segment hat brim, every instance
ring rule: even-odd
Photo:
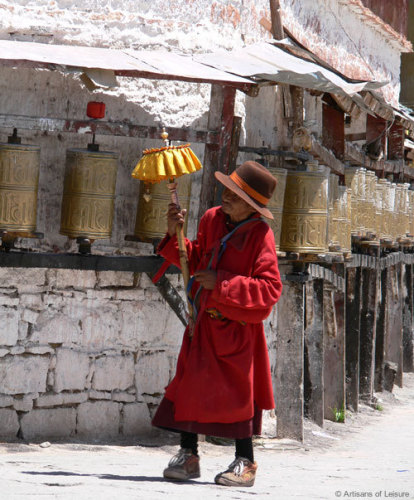
[[[265,217],[269,219],[274,219],[273,215],[270,210],[265,207],[257,202],[246,193],[228,176],[221,172],[217,171],[214,174],[216,179],[227,188],[236,194],[247,203],[252,207],[259,213]]]

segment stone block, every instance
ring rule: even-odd
[[[18,338],[19,340],[23,340],[27,338],[28,332],[28,323],[25,321],[19,321],[18,328]]]
[[[95,360],[95,371],[92,385],[93,389],[98,390],[110,391],[113,390],[125,390],[134,384],[134,360],[132,355],[125,355],[123,356],[104,356]]]
[[[134,394],[131,394],[127,392],[113,392],[112,395],[112,400],[115,401],[120,402],[131,403],[136,401],[136,398]]]
[[[0,408],[8,407],[13,405],[13,397],[0,394]]]
[[[134,285],[134,272],[110,271],[102,271],[97,273],[97,283],[99,287],[128,287]]]
[[[21,398],[14,398],[13,406],[16,411],[28,412],[28,411],[32,410],[33,406],[33,399],[39,395],[34,395],[28,394],[30,395],[26,395]]]
[[[9,354],[10,352],[10,350],[8,349],[0,348],[0,358],[1,358]]]
[[[48,345],[34,345],[32,346],[27,346],[25,347],[25,351],[26,353],[43,355],[44,354],[54,353],[54,349]]]
[[[31,310],[30,309],[26,309],[22,311],[21,316],[22,321],[26,322],[27,323],[34,324],[37,322],[39,315],[39,313]]]
[[[0,306],[17,306],[19,303],[19,298],[14,298],[7,295],[2,295],[4,294],[0,295]]]
[[[111,392],[104,391],[90,390],[89,393],[89,399],[94,400],[110,400],[112,399]]]
[[[0,281],[2,284],[6,284],[10,287],[16,287],[20,285],[25,285],[29,283],[33,285],[41,286],[45,284],[45,269],[39,268],[27,268],[23,269],[17,268],[10,268],[0,268]]]
[[[15,345],[18,339],[18,332],[19,314],[17,310],[6,307],[0,306],[0,345],[11,346]]]
[[[105,304],[108,300],[113,299],[115,295],[115,291],[111,289],[98,290],[94,289],[88,289],[86,294],[88,300],[94,300],[101,301],[101,305]]]
[[[17,414],[15,410],[9,409],[0,409],[0,438],[4,438],[8,439],[15,438],[19,429],[19,423]]]
[[[104,401],[98,401],[96,402],[88,402],[80,404],[77,411],[78,418],[77,421],[77,434],[79,437],[93,439],[105,439],[118,437],[120,424],[120,407],[119,403]]]
[[[65,344],[75,343],[79,340],[80,330],[78,323],[64,314],[58,313],[53,314],[51,311],[43,311],[40,315],[34,327],[32,335],[32,341],[42,343],[67,343]]]
[[[132,404],[124,404],[122,412],[122,434],[126,436],[131,436],[148,435],[153,431],[150,415],[147,404],[143,403],[134,403]]]
[[[145,319],[143,311],[144,306],[142,302],[128,302],[120,303],[119,307],[120,321],[118,336],[118,343],[123,346],[133,349],[138,349],[142,342],[142,338],[145,337],[145,329],[151,329],[152,325],[150,323],[146,325],[144,324]]]
[[[50,438],[66,438],[74,435],[76,427],[76,410],[72,408],[55,408],[53,409],[35,409],[24,415],[21,420],[21,428],[23,439],[28,440]]]
[[[87,401],[88,399],[88,394],[85,392],[80,392],[76,393],[63,393],[61,394],[62,398],[62,403],[63,405],[74,404],[79,404]]]
[[[45,392],[46,388],[46,381],[49,364],[49,357],[45,356],[10,356],[0,359],[0,379],[2,382],[2,387],[1,389],[4,394],[23,394],[39,392]]]
[[[134,289],[121,290],[117,290],[115,293],[115,297],[117,300],[134,301],[141,301],[145,300],[145,291],[139,288],[132,288]]]
[[[40,311],[44,309],[44,305],[41,294],[22,294],[20,297],[20,305],[26,308],[38,311]]]
[[[25,352],[25,347],[20,345],[19,345],[12,347],[10,350],[10,354],[13,355],[17,355],[21,354]]]
[[[163,393],[165,388],[169,382],[170,372],[168,356],[165,352],[147,352],[140,356],[135,367],[137,394],[146,394],[155,395]]]
[[[49,306],[56,307],[60,306],[63,302],[63,297],[54,293],[47,293],[43,295],[43,302],[45,306]]]
[[[50,394],[45,394],[38,397],[35,401],[35,406],[41,408],[59,406],[63,404],[63,396],[60,394],[56,394],[52,393]]]
[[[86,353],[69,349],[61,348],[56,350],[56,360],[54,388],[57,393],[66,390],[83,390],[86,386],[86,382],[90,367],[90,361],[89,357]]]
[[[103,349],[112,347],[118,343],[119,327],[119,314],[107,307],[94,310],[82,320],[82,337],[81,339],[82,345],[91,349]]]
[[[94,271],[77,270],[67,269],[58,269],[56,277],[56,287],[60,289],[68,288],[72,288],[76,290],[82,290],[86,288],[94,288],[96,284],[96,272]]]

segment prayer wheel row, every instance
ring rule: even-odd
[[[112,232],[118,159],[118,153],[84,149],[67,149],[61,215],[60,233],[71,238],[86,238],[92,241],[111,237]],[[36,229],[37,197],[40,164],[40,147],[15,143],[0,144],[0,230],[14,237],[32,237]],[[162,238],[166,231],[166,213],[170,197],[166,181],[158,184],[142,185],[139,198],[135,229],[137,239],[150,242]],[[178,185],[181,206],[188,209],[190,201],[191,183],[190,176],[183,176]]]
[[[414,192],[409,189],[410,185],[406,183],[397,184],[384,179],[377,179],[375,173],[362,168],[348,166],[345,170],[345,182],[351,189],[351,217],[352,235],[357,237],[370,238],[382,241],[398,242],[414,234],[413,216],[414,212]]]
[[[402,241],[414,234],[414,191],[410,190],[408,184],[396,184],[384,179],[378,179],[375,173],[359,167],[349,167],[345,169],[345,186],[340,186],[338,176],[331,174],[328,168],[315,162],[308,162],[306,169],[298,171],[275,168],[269,169],[278,181],[276,190],[269,204],[274,220],[270,223],[275,235],[277,249],[284,251],[319,253],[335,249],[346,252],[351,251],[351,236],[395,242]],[[112,230],[118,159],[117,153],[74,149],[68,149],[66,155],[66,164],[62,204],[60,233],[72,238],[84,237],[92,240],[110,238]],[[0,145],[0,229],[16,236],[28,237],[36,230],[37,195],[41,149],[37,146],[8,143]],[[134,235],[140,240],[152,242],[163,237],[166,230],[166,212],[170,197],[166,181],[154,185],[141,185]],[[191,176],[183,176],[178,184],[180,200],[183,208],[189,208],[191,188]]]

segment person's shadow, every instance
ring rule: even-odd
[[[183,485],[195,485],[197,484],[202,485],[206,485],[211,484],[210,482],[196,481],[192,480],[182,481],[169,481],[159,476],[124,476],[112,474],[88,474],[64,471],[51,471],[47,472],[35,471],[22,471],[23,474],[32,475],[57,476],[89,477],[94,477],[102,479],[112,480],[142,482],[160,482],[164,483],[167,482],[172,484]]]

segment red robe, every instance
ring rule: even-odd
[[[268,316],[281,295],[282,287],[278,266],[273,232],[266,223],[257,216],[254,221],[241,226],[231,237],[218,263],[217,258],[220,239],[229,232],[225,215],[219,206],[206,211],[200,222],[197,239],[193,241],[186,240],[190,272],[207,269],[212,256],[211,269],[217,270],[217,282],[214,290],[201,290],[196,323],[191,341],[186,328],[177,364],[176,375],[166,389],[165,399],[173,403],[175,420],[203,423],[216,423],[229,424],[251,420],[257,410],[274,408],[274,401],[268,353],[262,321]],[[178,245],[176,237],[166,237],[160,244],[158,252],[168,260],[179,267]],[[221,320],[210,317],[206,310],[211,308],[218,310],[225,319]],[[192,288],[192,297],[199,285],[195,282]]]

